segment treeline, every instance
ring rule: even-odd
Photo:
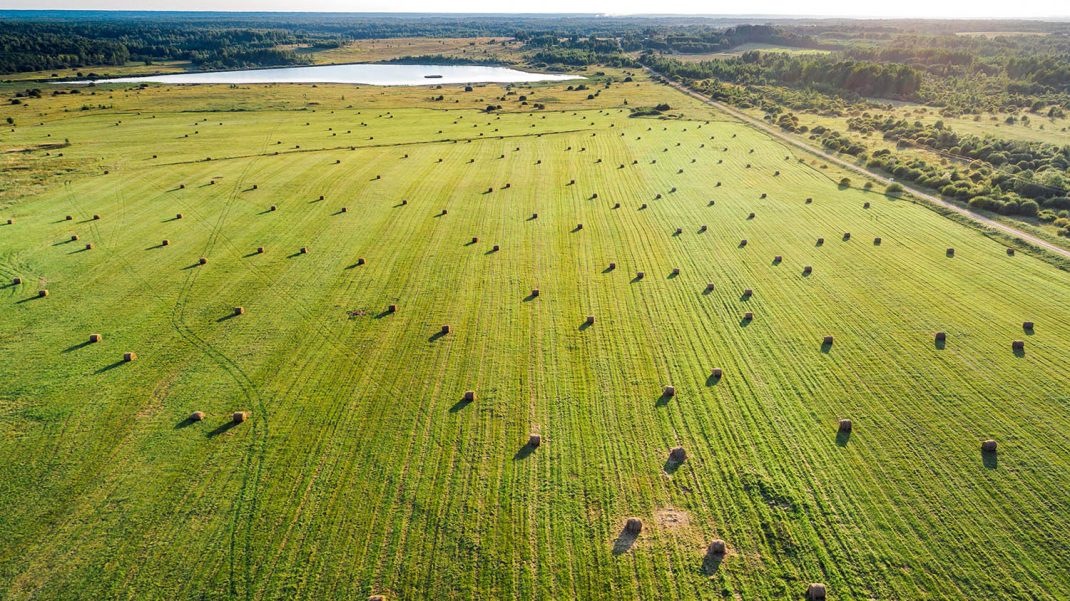
[[[811,87],[825,92],[897,99],[915,99],[921,85],[921,74],[912,66],[849,60],[826,56],[793,55],[784,53],[766,53],[751,50],[738,58],[687,63],[651,54],[642,55],[642,62],[662,74],[686,80],[714,79],[733,83],[758,85],[772,83],[796,87]]]
[[[867,143],[819,126],[810,132],[826,148],[866,159],[868,167],[881,169],[899,178],[939,191],[942,195],[969,203],[972,207],[1013,215],[1037,216],[1048,210],[1047,217],[1059,217],[1058,212],[1070,209],[1070,172],[1070,145],[1058,146],[1036,142],[1004,140],[999,138],[957,134],[938,122],[931,124],[912,122],[887,116],[865,114],[848,120],[849,129],[865,135],[874,132],[881,133],[885,139],[896,142],[898,148],[920,147],[947,156],[945,160],[935,164],[916,156],[906,158],[886,148],[871,152]]]
[[[135,23],[83,23],[21,22],[0,22],[0,71],[5,73],[109,65],[121,65],[131,61],[150,63],[158,61],[185,60],[204,68],[226,68],[303,63],[307,60],[292,51],[278,49],[282,45],[314,42],[309,36],[280,30],[227,29],[160,24],[146,25]],[[314,40],[320,44],[326,40]]]

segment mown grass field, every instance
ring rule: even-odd
[[[36,100],[0,145],[24,149],[69,138],[68,148],[32,151],[43,160],[77,160],[80,170],[4,204],[0,231],[0,596],[9,599],[360,599],[377,592],[391,599],[781,599],[801,598],[809,581],[827,583],[833,599],[1064,599],[1070,596],[1068,379],[1070,276],[910,202],[836,185],[843,174],[818,168],[771,139],[660,86],[614,87],[583,108],[558,86],[536,89],[554,111],[480,113],[476,102],[423,104],[427,91],[332,86],[222,87],[113,91],[107,109],[62,112],[71,97]],[[633,107],[659,96],[689,116],[680,120],[631,119],[621,106],[631,90]],[[703,557],[715,537],[728,543],[723,559]],[[632,515],[645,525],[634,542],[621,531]],[[671,447],[684,446],[689,458],[676,467],[665,460]],[[998,455],[982,456],[980,441],[997,439]],[[853,419],[853,434],[837,435],[839,418]],[[229,424],[234,411],[250,411],[247,423]],[[531,432],[543,436],[539,449],[525,446]]]

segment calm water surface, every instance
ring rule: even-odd
[[[585,79],[580,76],[526,72],[504,67],[449,65],[350,64],[194,73],[186,73],[116,78],[96,81],[107,82],[152,82],[178,84],[251,84],[274,83],[342,83],[401,86],[471,83],[517,83]],[[441,76],[427,79],[428,75]]]

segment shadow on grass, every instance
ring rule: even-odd
[[[655,407],[662,407],[667,406],[672,397],[673,396],[662,393],[657,399],[655,403]]]
[[[448,411],[451,413],[456,413],[464,409],[474,401],[469,401],[462,397],[461,399],[457,401],[454,405],[450,407]]]
[[[85,341],[75,344],[67,348],[62,351],[64,353],[68,353],[76,351],[88,346],[93,343],[86,339]]]
[[[580,324],[577,330],[581,332],[585,331],[594,325],[590,323],[585,320],[585,321]]]
[[[528,293],[530,294],[528,295],[521,300],[524,302],[530,302],[539,297],[533,294]]]
[[[671,475],[675,473],[681,466],[683,462],[676,461],[672,459],[667,459],[663,465],[663,470],[666,474]]]
[[[821,345],[820,349],[822,353],[826,353],[826,354],[830,353],[832,347],[832,343],[824,343],[824,341]]]
[[[1014,356],[1018,358],[1024,358],[1026,353],[1024,349],[1014,349],[1013,352]]]
[[[233,312],[221,317],[216,320],[217,323],[225,322],[235,318],[239,316]]]
[[[442,331],[438,331],[431,335],[428,339],[429,342],[434,342],[445,336],[446,335]]]
[[[536,449],[529,442],[520,448],[514,455],[513,460],[518,461],[525,459],[533,453]]]
[[[176,423],[173,428],[176,430],[185,428],[197,423],[192,417],[187,417],[182,420]]]
[[[982,461],[983,465],[986,469],[993,470],[998,468],[998,453],[994,452],[982,452]]]
[[[707,552],[703,559],[701,570],[704,575],[709,576],[713,576],[719,569],[724,559],[724,554],[722,553]]]
[[[718,384],[721,380],[723,376],[718,376],[711,374],[706,381],[706,386],[713,386]]]
[[[838,431],[836,438],[836,445],[840,447],[846,447],[850,440],[851,436],[851,431]]]
[[[40,296],[36,294],[35,295],[21,300],[17,301],[17,304],[21,304],[38,300],[43,300],[43,297]]]
[[[121,359],[113,363],[98,369],[94,372],[97,374],[101,374],[112,370],[124,365],[127,361]]]
[[[944,350],[946,347],[946,340],[935,340],[934,343],[936,349],[939,350]]]
[[[615,557],[621,555],[629,551],[632,547],[637,539],[637,535],[630,532],[625,528],[618,535],[614,541],[612,551],[612,553]]]
[[[235,427],[240,424],[232,420],[219,426],[207,433],[207,437],[211,438],[218,436],[227,432]]]

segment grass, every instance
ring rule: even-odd
[[[800,598],[808,582],[825,582],[836,599],[1066,598],[1070,596],[1067,489],[1070,479],[1066,362],[1070,355],[1070,284],[1062,271],[915,204],[836,185],[843,173],[801,164],[783,144],[643,80],[637,88],[615,86],[587,104],[554,85],[535,89],[554,110],[483,115],[473,93],[442,90],[454,103],[426,103],[427,90],[339,86],[201,87],[99,90],[111,108],[66,112],[70,96],[36,100],[0,144],[19,148],[70,137],[64,156],[84,171],[54,177],[2,207],[17,223],[0,227],[0,281],[22,276],[26,284],[0,288],[0,540],[0,596],[7,598],[363,598],[383,591],[391,598]],[[620,104],[637,105],[661,98],[691,118],[678,120],[633,119]],[[706,546],[717,537],[729,545],[723,562],[703,562]],[[999,459],[981,457],[978,445],[988,437],[999,441]],[[631,515],[645,523],[635,542],[621,532]],[[666,466],[668,450],[684,446],[688,461]],[[839,418],[853,419],[851,436],[836,435]],[[1024,357],[1010,352],[1013,339],[1027,340]],[[250,421],[231,426],[231,413],[246,410]],[[932,344],[937,330],[949,333],[945,349]],[[534,431],[543,437],[537,451],[524,446]]]
[[[765,53],[778,53],[798,55],[818,55],[829,54],[828,50],[801,48],[762,43],[746,43],[721,52],[689,54],[673,54],[672,57],[685,62],[697,62],[722,59],[737,58],[749,51],[759,51]]]

